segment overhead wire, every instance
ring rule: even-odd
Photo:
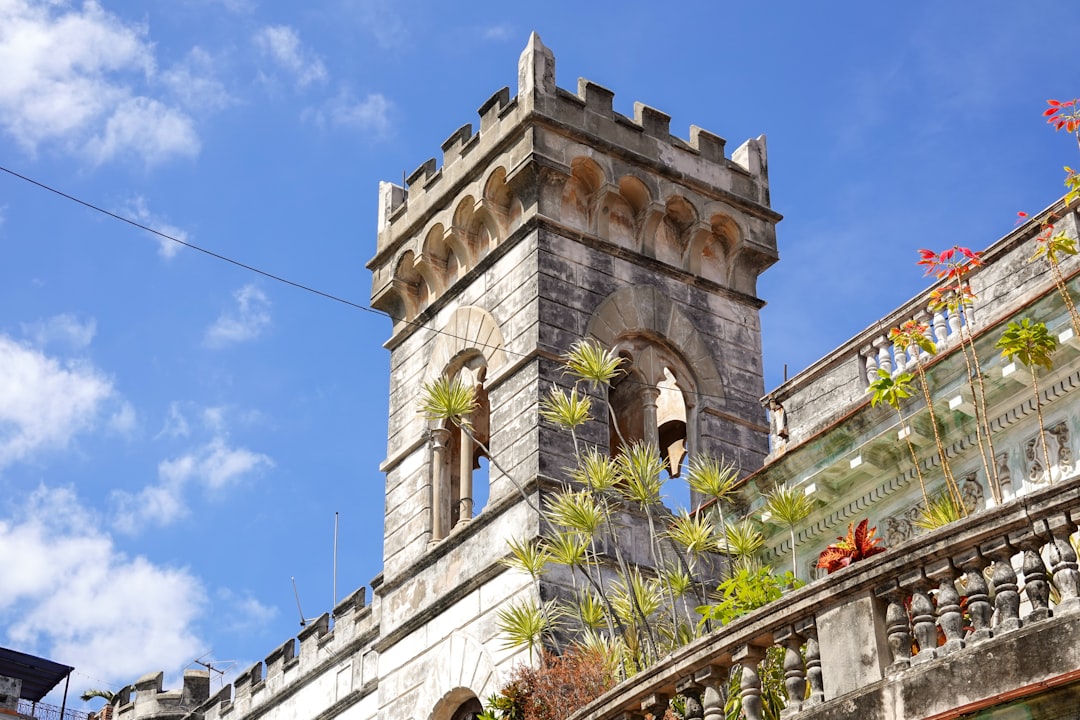
[[[116,213],[4,166],[0,164],[0,171],[55,195],[77,204],[83,207],[177,244],[269,279],[349,307],[388,318],[394,323],[403,322],[407,325],[428,330],[436,334],[464,341],[470,340],[447,331],[429,327],[417,322],[395,318],[388,313],[371,307],[284,277],[176,237],[126,216]],[[723,400],[720,396],[679,388],[685,393],[701,398]],[[517,352],[504,346],[500,348],[504,353],[522,358],[528,357],[528,353]],[[628,377],[622,381],[643,385],[647,384]]]

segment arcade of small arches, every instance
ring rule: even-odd
[[[545,167],[542,171],[542,208],[553,208],[561,225],[594,235],[624,249],[653,258],[669,266],[741,292],[753,294],[757,270],[772,262],[747,243],[754,222],[740,211],[722,202],[702,198],[685,189],[652,177],[614,170],[605,171],[592,158],[578,157],[571,160],[569,176]],[[498,167],[452,208],[436,216],[428,227],[396,257],[390,291],[376,304],[399,320],[411,321],[473,268],[520,225],[524,206],[508,183],[506,168]]]

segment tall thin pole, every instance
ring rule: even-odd
[[[337,601],[337,560],[338,538],[339,514],[336,510],[335,515],[333,550],[333,602],[331,606],[331,611],[336,607]]]

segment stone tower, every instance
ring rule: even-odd
[[[509,538],[528,539],[542,531],[538,512],[545,486],[571,463],[572,448],[565,434],[539,420],[537,403],[553,382],[565,384],[558,359],[575,341],[589,336],[620,352],[630,370],[608,398],[628,436],[660,444],[675,473],[686,454],[704,450],[736,460],[745,472],[758,468],[768,451],[768,431],[759,399],[764,394],[756,279],[777,258],[774,225],[781,217],[770,209],[764,137],[748,140],[727,159],[723,139],[692,125],[688,142],[670,135],[668,115],[638,103],[632,119],[612,111],[613,92],[582,79],[575,94],[556,87],[554,57],[534,33],[520,59],[517,97],[502,89],[481,106],[479,132],[465,124],[442,143],[442,164],[429,159],[407,178],[405,187],[381,185],[377,253],[367,266],[373,271],[372,304],[395,319],[390,339],[391,369],[383,574],[373,586],[378,613],[379,717],[452,719],[497,689],[496,675],[518,658],[497,639],[495,609],[512,598],[549,591],[499,564]],[[422,384],[443,375],[457,376],[477,388],[481,403],[472,420],[479,445],[453,427],[434,426],[417,411]],[[585,440],[616,451],[608,426],[598,421],[584,431]]]

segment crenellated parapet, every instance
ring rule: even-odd
[[[150,673],[140,678],[132,685],[127,686],[118,691],[112,704],[117,708],[114,714],[115,720],[168,720],[185,717],[208,699],[210,686],[208,672],[201,670],[185,670],[182,689],[166,691],[163,688],[163,672]]]
[[[780,218],[770,207],[765,137],[748,140],[727,157],[724,138],[692,125],[687,141],[670,134],[670,115],[638,102],[631,118],[614,111],[612,91],[582,78],[575,93],[555,86],[555,57],[534,32],[520,60],[517,96],[504,87],[479,108],[479,129],[467,123],[442,143],[442,162],[431,157],[406,177],[404,186],[380,184],[377,255],[367,265],[373,272],[372,304],[395,318],[395,335],[455,293],[479,269],[492,262],[530,228],[543,223],[618,255],[646,256],[665,272],[695,276],[724,289],[754,297],[757,275],[777,259],[774,225]]]
[[[296,638],[291,638],[236,676],[232,682],[211,695],[209,674],[205,671],[185,670],[183,689],[163,692],[163,674],[159,672],[147,675],[117,693],[115,720],[168,720],[183,718],[194,720],[236,720],[260,715],[272,706],[285,705],[308,694],[335,695],[331,702],[355,703],[372,692],[377,683],[377,653],[371,648],[377,636],[378,622],[365,602],[366,590],[361,588],[337,604],[334,611],[307,623]]]

